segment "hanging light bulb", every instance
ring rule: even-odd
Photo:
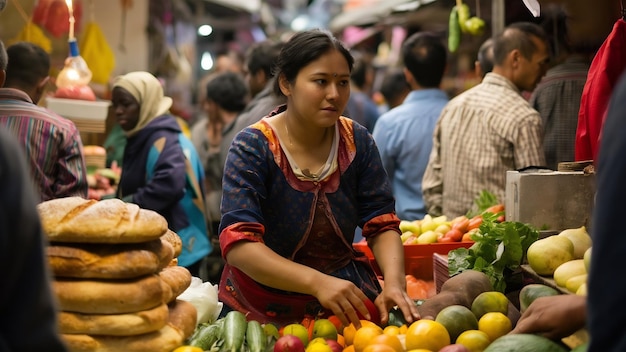
[[[64,68],[60,72],[57,77],[57,87],[84,86],[91,82],[92,74],[85,61],[79,54],[78,46],[75,38],[69,40],[70,55],[65,60]]]

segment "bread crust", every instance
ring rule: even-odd
[[[158,273],[160,277],[167,287],[164,290],[164,298],[165,302],[169,303],[173,301],[191,285],[192,275],[187,268],[180,266],[168,266]]]
[[[151,210],[141,209],[135,204],[124,202],[118,199],[108,199],[100,201],[88,200],[78,197],[67,197],[46,201],[37,205],[44,231],[50,241],[57,242],[92,243],[137,243],[157,239],[167,231],[167,222],[163,216]]]
[[[169,310],[169,314],[168,323],[158,331],[140,335],[128,336],[95,336],[84,334],[61,334],[61,336],[66,343],[71,352],[158,352],[169,352],[182,345],[183,343],[194,332],[197,316],[197,311],[193,305],[184,301],[178,300],[168,306]]]
[[[174,249],[174,258],[177,258],[182,252],[182,241],[179,235],[175,232],[170,229],[168,229],[164,235],[161,237],[171,244]]]
[[[112,336],[127,336],[143,334],[159,330],[167,324],[169,314],[168,307],[165,303],[154,308],[142,311],[132,313],[114,314],[88,314],[60,311],[58,317],[59,328],[61,333],[71,334],[107,335]]]
[[[97,279],[128,279],[156,273],[165,266],[173,259],[174,251],[169,242],[161,238],[142,243],[122,244],[61,243],[51,243],[47,248],[47,256],[49,264],[55,276],[59,277]]]
[[[162,281],[157,273],[134,279],[116,280],[62,279],[58,278],[52,282],[52,287],[59,303],[60,309],[64,311],[92,314],[116,314],[136,312],[153,308],[165,302]]]

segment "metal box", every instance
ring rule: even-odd
[[[584,225],[590,230],[595,192],[595,175],[582,172],[567,172],[537,169],[522,172],[514,171],[508,171],[506,177],[505,214],[507,221],[516,221],[529,224],[539,230],[559,231],[570,228],[576,228]]]

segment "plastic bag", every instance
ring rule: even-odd
[[[41,28],[31,21],[29,20],[25,27],[20,31],[16,37],[11,40],[8,44],[10,45],[14,43],[23,41],[32,43],[39,46],[48,53],[52,53],[52,47],[50,39],[47,37]]]
[[[70,25],[69,22],[69,11],[65,0],[38,0],[33,13],[33,22],[45,29],[54,37],[59,38],[68,33]],[[72,3],[73,14],[75,19],[75,28],[78,32],[79,27],[80,28],[82,16],[82,4],[81,0],[73,0]]]
[[[94,22],[90,22],[86,26],[84,33],[81,38],[79,45],[81,55],[92,72],[92,82],[103,84],[107,84],[115,65],[115,56],[108,43],[98,24]]]
[[[197,325],[203,323],[212,323],[218,318],[223,306],[223,303],[218,301],[218,286],[214,285],[209,282],[203,282],[199,277],[192,277],[191,285],[180,295],[177,298],[188,302],[195,306],[197,311]]]

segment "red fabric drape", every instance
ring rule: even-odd
[[[620,18],[614,25],[613,29],[600,48],[594,58],[590,67],[581,99],[576,137],[575,156],[575,161],[596,160],[600,143],[601,132],[612,91],[619,78],[626,67],[626,22]]]

